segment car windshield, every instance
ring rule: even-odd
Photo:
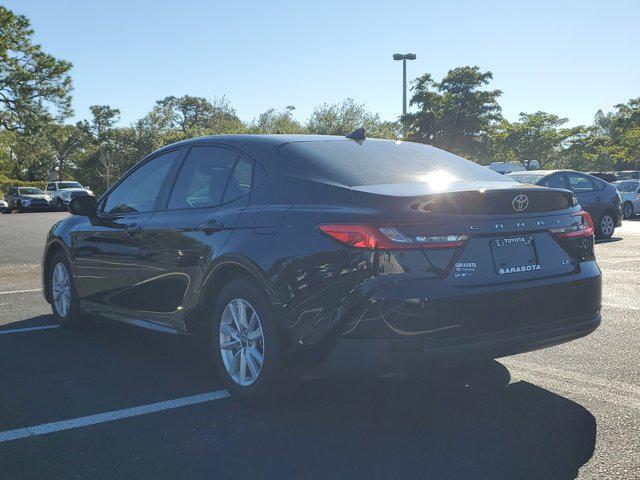
[[[521,183],[536,184],[543,178],[547,175],[547,173],[535,174],[529,174],[511,173],[506,175],[508,177]]]
[[[620,193],[621,192],[635,192],[640,184],[640,182],[626,181],[622,181],[624,182],[615,182],[614,184]]]
[[[41,194],[44,192],[38,188],[32,187],[24,187],[18,189],[18,193],[22,195],[26,195]]]
[[[58,188],[62,189],[73,188],[83,188],[81,184],[77,182],[61,182],[58,184]]]
[[[289,170],[310,177],[319,177],[340,184],[349,186],[376,185],[398,183],[415,183],[428,181],[429,176],[434,174],[443,175],[455,180],[510,181],[503,176],[461,157],[427,145],[409,142],[368,139],[360,144],[354,141],[336,140],[296,142],[286,144],[279,150],[290,161]]]

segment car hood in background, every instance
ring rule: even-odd
[[[48,195],[44,194],[19,194],[20,199],[21,198],[28,199],[40,199],[47,200],[47,202],[50,198]]]
[[[86,192],[88,191],[84,188],[81,188],[75,187],[73,188],[69,188],[59,189],[59,191],[64,192]]]

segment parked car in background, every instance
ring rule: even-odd
[[[57,181],[48,183],[46,189],[46,193],[51,196],[54,200],[56,207],[62,210],[66,209],[70,201],[78,196],[93,195],[93,192],[87,187],[83,187],[79,182],[71,181]]]
[[[618,180],[617,176],[614,173],[610,172],[589,172],[589,174],[593,176],[601,179],[609,183],[612,183]]]
[[[70,205],[71,215],[55,225],[48,234],[43,262],[44,294],[58,323],[82,323],[86,312],[164,332],[200,335],[210,343],[211,358],[227,388],[237,397],[256,399],[282,394],[304,369],[349,372],[375,369],[432,371],[444,362],[505,356],[555,345],[587,335],[600,324],[601,274],[595,260],[591,216],[580,207],[571,191],[520,184],[477,164],[425,144],[368,139],[354,131],[355,140],[335,136],[278,135],[270,136],[234,135],[203,137],[170,145],[151,154],[126,173],[98,202],[92,197],[74,198]]]
[[[621,197],[623,214],[625,219],[631,218],[640,212],[640,180],[624,180],[615,182],[613,184],[618,190]]]
[[[640,171],[635,170],[632,170],[628,171],[621,171],[617,172],[617,179],[620,180],[640,179]]]
[[[40,189],[35,187],[11,187],[5,197],[8,204],[7,208],[9,212],[16,210],[21,212],[32,211],[41,211],[50,210],[55,207],[54,200]]]
[[[8,204],[4,199],[0,199],[0,213],[8,213]]]
[[[515,172],[506,175],[509,177],[520,182],[555,188],[563,188],[574,192],[580,205],[592,216],[596,229],[596,237],[601,238],[610,238],[613,234],[616,227],[620,226],[623,216],[621,198],[616,187],[605,181],[588,174],[570,170],[536,170],[538,171]]]

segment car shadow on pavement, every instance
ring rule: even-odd
[[[512,383],[504,382],[506,368],[493,361],[476,379],[443,372],[446,379],[434,377],[418,382],[411,378],[387,379],[328,379],[304,385],[287,407],[274,417],[274,423],[287,425],[296,442],[309,443],[306,458],[297,458],[284,476],[297,476],[313,470],[314,477],[373,478],[575,478],[580,467],[590,459],[595,449],[596,423],[594,416],[579,404],[525,381]],[[267,446],[263,461],[267,462],[278,446]],[[311,452],[321,453],[316,459]],[[309,441],[311,434],[317,439]]]
[[[357,377],[334,377],[305,381],[293,396],[275,407],[261,408],[247,406],[229,399],[113,423],[91,429],[80,429],[7,444],[15,468],[27,475],[22,457],[46,451],[50,475],[87,474],[96,478],[130,477],[139,478],[370,478],[546,478],[572,479],[595,452],[596,420],[584,406],[525,381],[510,382],[508,370],[498,362],[489,362],[469,373],[466,369],[448,369],[431,376]],[[0,392],[0,430],[56,421],[200,393],[221,388],[208,362],[202,344],[192,338],[178,337],[101,323],[85,330],[57,330],[0,337],[2,388]],[[36,464],[30,470],[36,478],[41,472]]]
[[[597,244],[614,243],[623,240],[623,238],[617,237],[610,237],[612,238],[598,239],[594,242]]]

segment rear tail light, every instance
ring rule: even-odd
[[[468,238],[466,235],[424,236],[409,237],[394,227],[376,227],[367,225],[339,224],[337,225],[322,225],[318,227],[323,233],[345,245],[356,248],[389,250],[414,249],[453,248],[464,245]]]
[[[551,229],[551,231],[556,237],[567,238],[590,237],[594,235],[594,225],[591,217],[589,213],[585,211],[581,211],[572,214],[571,216],[580,217],[580,221],[573,225],[565,227]]]

